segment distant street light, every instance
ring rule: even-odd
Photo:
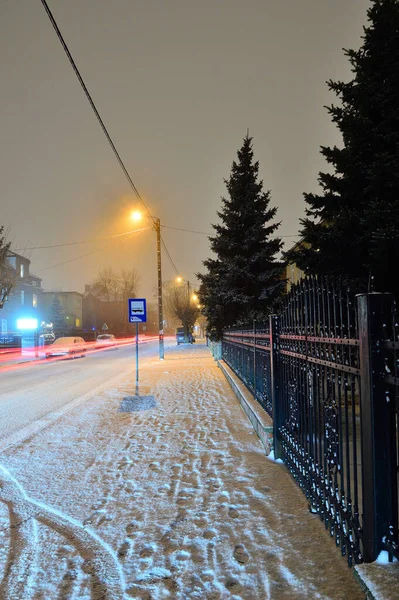
[[[160,360],[164,360],[164,342],[163,319],[162,292],[162,279],[161,256],[161,230],[160,219],[149,215],[153,220],[153,224],[157,240],[157,263],[158,285],[158,317],[159,339],[159,356]],[[140,221],[142,217],[142,212],[136,210],[131,213],[131,219],[136,222]]]

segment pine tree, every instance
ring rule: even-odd
[[[50,319],[53,325],[54,331],[61,330],[66,327],[66,322],[64,309],[57,295],[54,296],[51,307],[50,314]]]
[[[357,291],[392,291],[399,300],[399,279],[392,270],[392,265],[397,266],[399,259],[399,0],[374,0],[368,12],[369,26],[364,29],[363,44],[358,51],[345,50],[355,77],[348,83],[328,81],[328,86],[340,99],[340,105],[328,107],[328,111],[343,136],[343,148],[322,147],[321,152],[333,169],[333,173],[319,173],[319,182],[323,192],[319,194],[304,194],[307,205],[306,218],[301,221],[303,244],[287,254],[286,258],[295,263],[307,273],[338,276]]]
[[[272,237],[280,224],[273,222],[277,209],[269,207],[270,201],[270,191],[263,192],[263,182],[258,180],[259,163],[253,161],[252,138],[247,135],[238,154],[238,161],[233,163],[230,178],[225,181],[229,198],[222,198],[222,209],[218,214],[222,224],[213,225],[216,235],[210,238],[210,246],[216,257],[203,262],[208,271],[205,275],[198,274],[201,285],[199,292],[200,300],[204,307],[203,311],[208,320],[208,330],[214,339],[220,338],[223,328],[255,319],[265,319],[283,292],[285,283],[282,278],[283,265],[275,259],[282,246],[281,238]]]

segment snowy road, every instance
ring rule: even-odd
[[[6,440],[22,428],[26,428],[39,419],[43,419],[53,412],[63,410],[69,403],[87,399],[104,387],[116,382],[119,377],[135,370],[135,345],[128,345],[114,350],[104,350],[88,354],[85,358],[73,360],[42,361],[37,364],[22,364],[15,370],[0,373],[0,448]],[[157,356],[158,350],[158,341],[140,343],[139,350],[139,363],[145,364],[146,359]],[[171,340],[165,342],[165,349],[176,344]]]

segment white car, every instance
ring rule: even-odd
[[[117,341],[114,335],[112,334],[102,334],[97,337],[96,342],[96,347],[100,347],[107,348],[105,347],[117,349]]]
[[[50,345],[46,347],[45,354],[46,358],[49,358],[53,356],[68,356],[72,358],[80,357],[84,357],[86,354],[86,343],[82,337],[74,336],[76,337],[62,337],[57,339]]]

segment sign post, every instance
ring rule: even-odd
[[[146,322],[146,299],[130,298],[128,301],[128,311],[129,323],[136,323],[136,394],[138,394],[139,374],[139,364],[138,341],[138,324]]]

